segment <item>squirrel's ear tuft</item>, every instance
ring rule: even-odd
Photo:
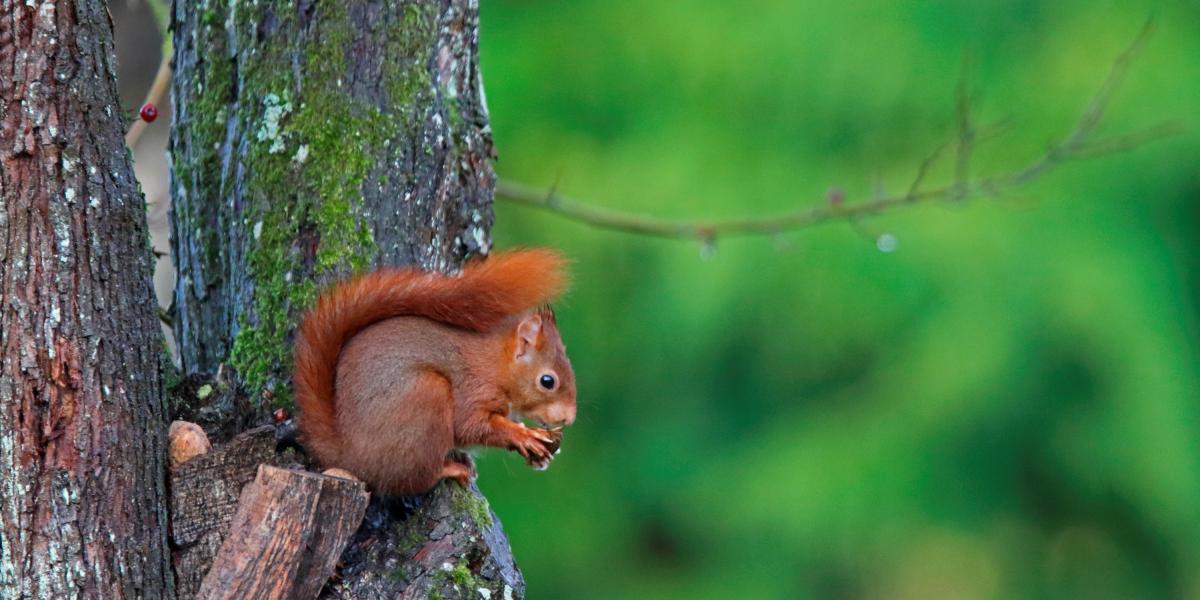
[[[536,308],[534,312],[542,317],[544,322],[552,325],[556,325],[556,316],[552,305],[546,304]]]
[[[531,349],[536,348],[541,338],[542,332],[542,315],[535,313],[522,319],[517,328],[517,349],[516,356],[519,358],[527,354]]]

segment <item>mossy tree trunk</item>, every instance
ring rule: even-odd
[[[477,2],[464,0],[322,0],[235,2],[190,0],[176,2],[174,16],[175,56],[172,202],[172,228],[178,279],[175,296],[174,324],[185,373],[212,372],[223,362],[232,366],[239,381],[265,405],[287,405],[290,340],[298,312],[308,306],[323,282],[380,264],[415,264],[429,269],[454,270],[472,253],[486,253],[490,245],[494,176],[489,161],[492,149],[477,62]]]
[[[175,60],[172,154],[173,249],[178,275],[173,308],[174,326],[185,375],[212,373],[222,366],[250,396],[259,416],[273,406],[290,407],[290,355],[295,322],[325,282],[378,265],[412,265],[449,272],[459,268],[468,257],[489,252],[492,221],[492,147],[477,58],[478,4],[475,0],[260,0],[256,1],[176,0],[173,16]],[[500,527],[477,491],[444,484],[400,527],[390,522],[389,511],[373,502],[366,522],[343,557],[342,581],[325,591],[333,597],[478,597],[490,589],[498,597],[523,594],[523,585]]]
[[[166,534],[165,491],[166,424],[159,367],[164,349],[151,282],[152,264],[144,205],[123,140],[126,117],[118,103],[111,23],[103,0],[62,0],[33,3],[0,0],[0,493],[0,598],[173,598]]]

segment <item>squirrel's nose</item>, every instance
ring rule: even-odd
[[[571,425],[574,421],[576,416],[576,408],[574,404],[572,404],[565,409],[561,425],[567,426]]]
[[[553,426],[557,427],[570,425],[574,422],[576,414],[576,408],[573,403],[568,405],[562,404],[555,404],[548,407],[547,414],[547,421]]]

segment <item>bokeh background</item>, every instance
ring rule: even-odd
[[[500,204],[495,234],[498,246],[551,245],[572,257],[575,287],[557,311],[579,379],[579,417],[550,471],[537,474],[503,452],[483,455],[480,482],[506,527],[533,598],[1200,598],[1200,3],[1078,0],[965,1],[488,0],[482,3],[482,67],[502,175],[603,206],[674,218],[765,215],[823,202],[829,189],[842,189],[851,203],[877,189],[905,191],[923,157],[953,133],[955,87],[964,55],[974,56],[971,74],[979,120],[1008,123],[978,150],[977,173],[998,173],[1025,165],[1070,129],[1116,56],[1153,14],[1158,30],[1134,65],[1100,132],[1120,134],[1167,119],[1183,120],[1188,133],[1126,154],[1073,163],[1001,198],[910,208],[856,223],[827,225],[778,236],[721,240],[712,254],[697,245],[604,231],[531,210]],[[136,107],[157,65],[157,43],[139,2],[114,1],[127,103]],[[152,200],[168,119],[163,115],[137,151],[138,166]],[[885,233],[899,241],[894,252],[880,252],[875,240]],[[947,164],[929,182],[950,177]]]

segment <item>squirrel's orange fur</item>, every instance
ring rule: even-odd
[[[552,313],[542,307],[565,289],[564,260],[552,251],[535,249],[494,254],[488,260],[470,264],[456,277],[410,269],[381,269],[333,286],[322,295],[300,324],[295,349],[294,385],[302,443],[326,467],[344,467],[376,489],[391,493],[422,493],[447,476],[465,482],[472,473],[471,467],[446,455],[451,449],[471,445],[492,445],[517,450],[533,464],[546,465],[551,458],[552,432],[526,427],[507,418],[515,414],[558,425],[571,423],[575,414],[575,381]]]

